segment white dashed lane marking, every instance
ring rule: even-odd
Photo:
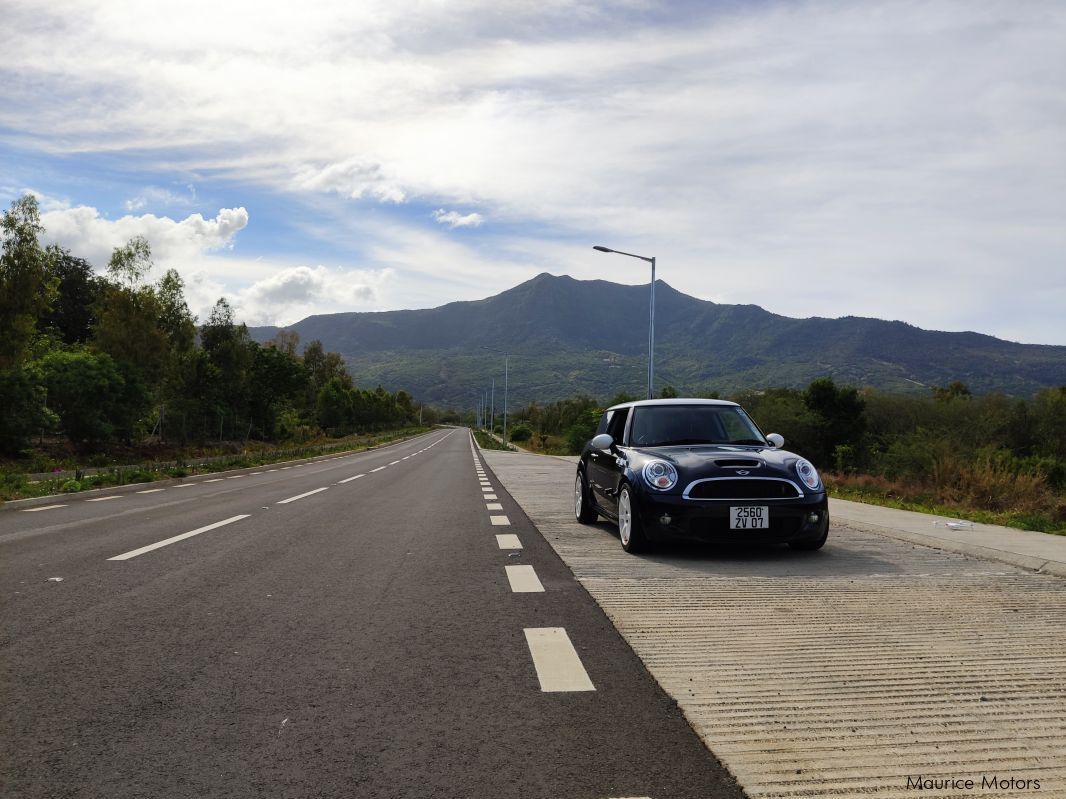
[[[112,495],[110,496],[100,497],[88,499],[84,500],[87,502],[98,502],[114,500],[122,497],[122,495]]]
[[[486,508],[488,510],[503,510],[502,504],[498,503],[487,503]]]
[[[493,493],[485,493],[487,494],[483,494],[483,499],[488,500],[494,500],[498,499],[497,495]]]
[[[517,550],[523,548],[518,536],[514,534],[498,534],[496,538],[498,545],[501,550]]]
[[[388,465],[390,466],[398,464],[402,461],[398,460],[395,460],[397,461],[390,462]]]
[[[219,482],[223,480],[223,478],[214,478],[212,479],[204,480],[203,483],[208,483]]]
[[[513,593],[543,593],[545,590],[534,570],[532,565],[516,565],[514,566],[506,566],[505,569],[511,589]]]
[[[108,559],[110,561],[124,561],[171,544],[235,522],[249,517],[249,514],[240,515],[196,529],[192,531],[134,550]]]
[[[533,661],[542,692],[561,692],[592,691],[596,690],[564,628],[525,628],[524,633]]]
[[[158,488],[154,489],[142,490],[135,493],[142,494],[148,494],[161,492],[166,490],[162,488]]]
[[[329,488],[327,487],[321,487],[280,501],[276,504],[286,504],[326,490]]]
[[[180,484],[173,487],[175,488],[183,488],[192,487],[196,484],[194,483],[183,483],[185,484]]]
[[[355,480],[365,476],[365,473],[361,473],[345,479],[338,481],[338,484],[344,484]]]
[[[490,521],[493,526],[509,526],[510,524],[508,517],[505,515],[490,515]]]
[[[54,504],[52,505],[42,506],[38,507],[22,509],[22,512],[36,512],[59,508],[66,507],[66,504]]]
[[[373,473],[380,471],[386,468],[387,468],[387,466],[383,466],[370,470],[372,474]]]

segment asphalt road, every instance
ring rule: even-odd
[[[160,798],[167,797],[590,797],[738,797],[742,795],[594,602],[495,479],[478,462],[466,431],[440,431],[383,449],[284,468],[269,467],[175,483],[131,487],[0,509],[0,797]]]

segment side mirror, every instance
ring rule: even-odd
[[[608,450],[613,446],[614,442],[613,438],[608,434],[604,433],[595,436],[591,442],[592,447],[599,450]]]
[[[784,446],[785,440],[781,435],[774,433],[770,433],[766,438],[774,448],[781,448]]]

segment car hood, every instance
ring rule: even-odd
[[[690,445],[647,448],[634,448],[633,452],[637,453],[644,459],[661,459],[669,461],[683,471],[696,470],[712,470],[716,468],[727,469],[732,472],[736,469],[748,468],[754,471],[763,468],[782,470],[800,457],[794,453],[769,447],[732,446],[722,445]]]

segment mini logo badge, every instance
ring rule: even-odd
[[[751,473],[747,470],[737,470],[736,474],[741,475],[747,475]]]

